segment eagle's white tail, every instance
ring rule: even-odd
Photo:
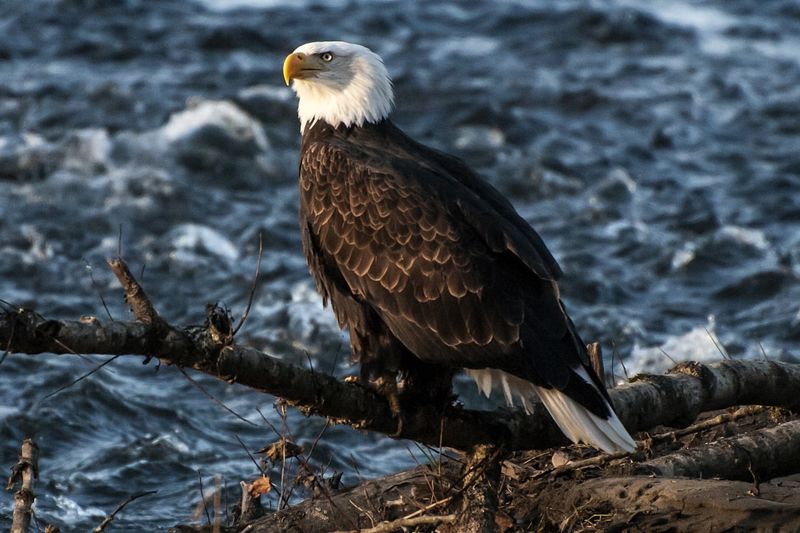
[[[560,391],[537,386],[525,380],[502,371],[488,368],[486,369],[466,369],[467,374],[473,377],[482,393],[489,397],[495,382],[502,387],[507,404],[513,407],[514,394],[519,397],[526,412],[531,413],[530,405],[533,397],[538,396],[564,434],[573,442],[586,442],[608,453],[624,452],[633,452],[636,447],[635,442],[621,423],[610,405],[609,407],[610,417],[607,419],[599,417]],[[594,383],[582,367],[574,371],[582,379],[594,387]]]

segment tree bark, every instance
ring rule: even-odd
[[[0,346],[7,346],[10,352],[32,354],[53,353],[57,354],[92,353],[157,357],[164,363],[195,369],[232,383],[239,383],[283,398],[307,415],[319,415],[356,428],[392,434],[396,427],[390,408],[384,398],[357,384],[343,382],[331,376],[285,363],[253,348],[214,341],[214,331],[207,327],[177,328],[167,324],[156,328],[152,323],[50,320],[32,311],[18,310],[0,314]],[[798,405],[800,394],[789,394],[785,391],[800,391],[800,364],[763,361],[723,361],[710,365],[687,363],[678,365],[666,375],[640,375],[633,382],[611,390],[610,394],[623,423],[631,431],[644,430],[658,425],[681,426],[692,422],[700,412],[743,404],[755,404],[788,407]],[[481,412],[450,406],[442,412],[431,408],[408,413],[400,437],[462,450],[483,444],[503,444],[506,450],[543,449],[568,443],[540,403],[529,416],[522,412]]]
[[[696,447],[683,450],[634,465],[636,474],[653,474],[666,477],[686,477],[703,478],[720,477],[726,479],[751,481],[755,479],[767,479],[783,473],[800,471],[800,420],[793,420],[776,426],[718,440],[702,447]]]
[[[12,516],[11,533],[28,533],[32,515],[32,506],[36,497],[33,491],[34,481],[38,476],[38,464],[39,448],[31,438],[25,438],[22,443],[18,462],[13,468],[7,484],[6,489],[11,491],[19,482],[20,488],[15,494],[15,505]]]
[[[500,483],[500,469],[501,450],[493,446],[487,445],[479,445],[472,449],[466,457],[467,461],[464,468],[463,481],[464,486],[462,490],[460,510],[456,523],[457,530],[466,533],[492,533],[497,530],[495,519],[498,506],[498,490]]]
[[[760,497],[752,495],[753,484],[739,481],[634,477],[592,479],[577,483],[572,480],[546,483],[526,491],[524,507],[529,510],[523,530],[530,525],[531,529],[571,531],[581,530],[662,532],[675,531],[800,531],[800,474],[762,483]]]

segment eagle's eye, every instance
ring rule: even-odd
[[[333,57],[333,54],[330,52],[325,52],[320,55],[320,56],[323,61],[328,62],[332,61]]]

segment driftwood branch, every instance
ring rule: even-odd
[[[738,481],[635,477],[590,479],[579,483],[561,484],[530,493],[530,505],[545,512],[547,523],[560,525],[562,531],[579,530],[630,531],[794,531],[800,530],[800,475],[784,478],[778,478],[762,485],[760,498],[751,495],[752,484]]]
[[[444,523],[449,524],[455,522],[456,518],[455,514],[440,516],[436,515],[430,516],[420,516],[412,518],[403,518],[391,521],[383,522],[372,528],[343,532],[341,533],[391,533],[402,530],[402,531],[419,526],[436,526]]]
[[[33,490],[34,480],[38,478],[38,464],[39,448],[31,438],[25,438],[22,443],[18,462],[13,468],[6,487],[7,490],[13,490],[18,483],[21,487],[15,494],[15,505],[12,517],[11,533],[27,533],[29,528],[32,516],[32,508],[35,498]]]
[[[800,420],[793,420],[782,424],[737,436],[720,439],[705,446],[686,449],[635,465],[635,472],[642,474],[652,474],[668,477],[689,477],[704,478],[719,477],[732,480],[768,479],[786,472],[800,472]]]
[[[154,328],[153,323],[50,320],[29,309],[0,313],[0,345],[7,345],[12,353],[43,354],[99,353],[113,355],[156,356],[164,363],[198,370],[232,383],[239,383],[283,398],[308,415],[315,414],[358,428],[391,434],[396,428],[391,411],[384,399],[361,386],[341,381],[331,376],[285,363],[258,350],[228,342],[217,328],[200,327],[180,329],[169,325]],[[763,361],[724,361],[711,365],[692,363],[678,365],[667,375],[637,377],[634,382],[613,389],[610,393],[623,423],[632,431],[648,429],[657,425],[682,426],[692,422],[700,412],[744,404],[752,404],[791,407],[798,403],[800,396],[786,391],[800,391],[800,365]],[[441,445],[464,450],[475,445],[505,443],[506,449],[542,449],[567,443],[542,407],[537,405],[531,417],[519,412],[482,412],[450,407],[442,413],[424,409],[408,414],[401,436],[436,446]]]

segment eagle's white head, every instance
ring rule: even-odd
[[[292,85],[299,98],[298,112],[302,131],[319,119],[333,126],[361,126],[366,123],[375,123],[387,118],[393,106],[393,93],[391,80],[381,58],[366,47],[341,41],[307,43],[299,47],[286,57],[283,68],[285,82]]]

